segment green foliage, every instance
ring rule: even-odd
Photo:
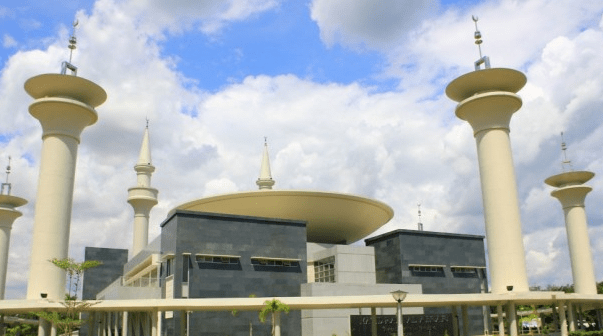
[[[61,313],[55,312],[39,312],[35,314],[40,318],[46,320],[57,326],[59,333],[66,335],[70,335],[74,331],[86,321],[80,319],[79,317],[84,308],[88,307],[92,304],[84,301],[77,301],[77,295],[81,278],[86,270],[100,265],[103,263],[94,260],[81,262],[79,263],[70,258],[62,259],[55,258],[49,261],[65,271],[68,278],[68,287],[69,291],[65,295],[65,301],[61,303],[66,307],[66,311]]]
[[[276,299],[271,300],[264,302],[264,307],[259,313],[259,318],[262,323],[264,323],[269,313],[272,317],[272,336],[275,336],[276,316],[278,313],[279,315],[281,311],[289,314],[290,307],[287,305]]]
[[[286,313],[290,312],[290,307],[287,305],[276,299],[274,299],[269,301],[265,301],[264,305],[265,304],[263,309],[259,312],[259,318],[262,323],[265,323],[268,314],[273,314],[282,311]]]
[[[70,258],[60,259],[54,258],[49,261],[61,269],[63,269],[68,277],[68,287],[69,291],[66,295],[65,300],[77,300],[77,293],[79,289],[79,285],[81,278],[86,270],[91,268],[96,267],[102,264],[102,262],[94,260],[83,261],[79,263]]]
[[[569,332],[569,336],[603,336],[603,331],[599,330],[595,331],[577,331]]]
[[[6,331],[5,335],[10,336],[33,336],[38,334],[38,324],[20,323],[22,324],[17,324],[11,327],[7,327],[5,331]],[[33,313],[29,313],[24,315],[21,314],[11,315],[13,317],[27,319],[33,319],[37,316]]]

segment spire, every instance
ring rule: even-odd
[[[70,49],[70,51],[69,62],[65,61],[62,63],[61,74],[65,75],[66,74],[68,69],[73,73],[70,73],[74,76],[78,75],[77,74],[77,67],[70,62],[72,62],[73,52],[76,48],[77,40],[75,34],[76,28],[80,22],[76,19],[73,23],[73,31],[71,36],[70,36],[68,48]]]
[[[564,139],[564,134],[565,133],[561,132],[561,148],[563,156],[562,165],[562,169],[565,173],[567,167],[569,171],[573,171],[573,167],[571,162],[572,161],[567,158],[567,147],[566,143]]]
[[[142,145],[141,145],[139,157],[137,165],[151,165],[152,167],[151,153],[149,141],[149,130],[148,123],[149,125],[149,121],[147,118],[147,122],[143,137]]]
[[[7,189],[7,195],[10,195],[12,186],[10,182],[9,181],[9,176],[11,171],[10,160],[11,162],[11,158],[9,155],[8,160],[8,164],[6,168],[6,178],[5,182],[1,184],[0,194],[4,194],[4,190],[6,186]]]
[[[422,204],[418,203],[418,229],[419,231],[423,231],[423,224],[421,220],[421,205]]]
[[[475,43],[478,47],[479,52],[479,56],[480,58],[476,61],[474,62],[475,70],[480,70],[480,65],[483,64],[486,69],[490,69],[490,61],[488,56],[483,56],[482,53],[481,46],[482,42],[483,42],[481,33],[478,29],[477,22],[479,18],[473,14],[472,19],[474,22],[475,26],[475,30],[474,35]]]
[[[272,178],[271,174],[269,158],[268,147],[267,143],[267,139],[265,136],[264,148],[261,166],[260,172],[260,176],[256,182],[260,190],[267,189],[271,189],[275,182]]]

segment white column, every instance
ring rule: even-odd
[[[461,310],[463,323],[463,336],[469,336],[469,323],[467,306],[466,305],[462,305],[464,306],[461,306]]]
[[[507,306],[507,312],[509,324],[509,335],[512,336],[517,336],[518,334],[518,330],[517,319],[516,310],[514,302],[509,302]]]
[[[497,305],[498,325],[499,331],[499,335],[501,336],[505,336],[504,318],[503,311],[503,306],[501,305]]]
[[[125,310],[122,314],[122,336],[129,336],[130,334],[128,320],[128,312],[126,311]]]
[[[27,299],[38,299],[41,293],[47,293],[49,299],[62,300],[65,292],[65,272],[48,261],[54,258],[62,259],[68,256],[69,237],[77,151],[80,140],[80,135],[84,128],[96,122],[97,114],[94,108],[105,101],[106,93],[101,87],[85,79],[69,75],[47,74],[30,78],[25,84],[25,91],[36,100],[29,106],[29,113],[39,121],[43,130],[43,138],[38,186],[35,209]]]
[[[452,319],[453,325],[453,336],[459,336],[459,330],[458,315],[457,306],[451,306]]]
[[[12,226],[16,218],[20,217],[22,213],[14,209],[19,206],[25,205],[28,202],[24,199],[10,195],[0,194],[0,300],[4,300],[8,260],[10,242],[10,238]]]
[[[574,308],[571,302],[568,302],[567,305],[567,311],[569,323],[569,331],[571,332],[576,331],[576,326],[575,317]]]
[[[587,225],[587,218],[584,203],[585,197],[593,189],[583,184],[594,177],[594,173],[586,171],[572,171],[552,176],[545,180],[545,183],[557,188],[550,194],[559,200],[562,206],[564,213],[572,271],[575,292],[579,294],[597,294],[595,275]]]
[[[498,68],[475,71],[461,76],[449,84],[446,90],[448,96],[459,103],[456,108],[457,117],[470,123],[473,129],[476,142],[482,192],[490,273],[493,293],[505,293],[508,286],[512,286],[514,291],[529,291],[528,285],[516,182],[509,136],[509,124],[512,116],[522,105],[521,98],[516,94],[526,83],[525,75],[515,70]]]
[[[377,322],[376,311],[376,307],[371,307],[371,335],[373,336],[377,336]]]
[[[156,311],[152,311],[151,313],[150,311],[151,323],[151,336],[158,336],[158,312]]]
[[[568,336],[568,327],[566,315],[565,310],[565,302],[559,302],[558,313],[559,311],[560,323],[560,328],[561,336]]]

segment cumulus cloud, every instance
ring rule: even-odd
[[[569,268],[561,210],[542,180],[560,171],[559,131],[564,130],[575,167],[603,172],[603,128],[600,117],[603,63],[599,57],[603,43],[602,27],[588,22],[601,22],[600,2],[583,2],[574,9],[562,1],[488,2],[466,10],[448,10],[428,18],[418,2],[408,5],[415,10],[418,30],[411,34],[403,48],[383,49],[388,41],[402,38],[412,27],[396,22],[394,13],[408,18],[400,4],[392,7],[392,13],[365,10],[366,2],[356,2],[348,8],[318,0],[311,4],[311,15],[319,24],[323,41],[356,47],[362,45],[383,51],[391,63],[389,75],[405,75],[398,90],[381,92],[357,83],[319,83],[290,74],[249,76],[210,94],[197,86],[196,81],[180,72],[174,57],[161,52],[165,29],[174,33],[196,28],[213,35],[228,22],[243,20],[279,5],[274,1],[224,2],[193,7],[189,1],[166,7],[161,3],[146,1],[118,2],[98,0],[91,13],[79,12],[79,44],[74,60],[81,76],[95,81],[108,92],[108,101],[98,109],[100,121],[84,131],[79,151],[71,239],[71,254],[81,260],[84,246],[131,247],[132,208],[126,203],[127,187],[135,185],[135,165],[146,118],[150,119],[151,143],[156,170],[151,184],[158,189],[160,202],[151,212],[150,239],[159,234],[159,224],[173,207],[190,200],[219,193],[256,189],[264,136],[268,136],[273,175],[278,189],[313,189],[352,193],[379,199],[394,207],[395,219],[377,233],[397,228],[415,229],[417,220],[417,203],[421,203],[425,230],[484,234],[479,177],[472,128],[454,117],[454,104],[443,95],[443,87],[452,78],[471,68],[475,53],[471,38],[473,28],[469,12],[479,13],[492,59],[519,67],[528,75],[529,84],[521,92],[525,105],[512,120],[511,131],[531,284],[568,283],[572,275],[558,273],[559,265]],[[21,88],[26,79],[39,73],[56,72],[68,53],[64,46],[68,31],[62,30],[42,49],[15,52],[5,64],[0,77],[0,111],[0,132],[0,163],[12,155],[14,194],[31,200],[13,227],[7,298],[24,297],[26,279],[21,272],[27,269],[41,143],[39,123],[26,112],[30,99]],[[595,263],[603,259],[603,240],[602,179],[596,178],[591,182],[595,190],[587,199]],[[519,40],[513,48],[510,41],[496,42],[495,31],[502,29]],[[527,43],[519,38],[527,34],[519,23],[533,22]],[[498,12],[518,15],[506,24]],[[552,14],[568,10],[568,16],[559,20]],[[559,21],[543,24],[547,17]],[[588,10],[583,18],[574,13]],[[465,36],[469,36],[466,49],[463,45]],[[372,15],[361,18],[362,10]]]
[[[229,22],[244,20],[256,14],[275,8],[279,5],[279,0],[249,0],[239,1],[235,0],[203,1],[199,2],[184,0],[166,2],[159,0],[132,0],[125,3],[123,7],[126,13],[139,21],[143,30],[155,34],[161,34],[165,28],[173,33],[179,33],[191,29],[197,29],[206,34],[216,34]]]
[[[368,0],[349,2],[343,2],[324,0],[313,0],[310,6],[311,16],[320,29],[321,39],[329,46],[337,44],[355,48],[382,49],[390,48],[401,42],[406,34],[422,22],[429,14],[437,11],[438,5],[438,0],[387,1],[376,2]]]

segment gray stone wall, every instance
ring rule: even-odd
[[[484,242],[484,236],[409,230],[397,230],[365,240],[366,245],[374,247],[377,279],[377,283],[422,284],[424,294],[441,294],[478,293],[482,292],[482,285],[487,292],[487,281],[484,267],[486,266]],[[484,328],[482,307],[470,307],[468,311],[470,326],[470,334],[483,334]],[[454,276],[451,266],[467,266],[478,267],[477,277],[469,278]],[[443,273],[433,274],[412,272],[409,265],[442,265]],[[451,307],[425,308],[425,314],[432,314],[451,313]],[[459,319],[461,319],[461,310],[458,309]],[[462,327],[462,321],[458,324]]]
[[[96,294],[108,286],[123,274],[123,267],[127,261],[128,255],[128,250],[126,249],[103,248],[89,247],[85,247],[85,260],[97,260],[102,262],[102,265],[90,269],[85,272],[83,277],[82,298],[85,300],[92,300],[96,299]]]
[[[213,298],[246,297],[253,295],[260,297],[273,297],[300,296],[300,285],[306,282],[306,227],[305,222],[185,211],[177,211],[162,224],[162,254],[174,254],[173,271],[173,298],[182,298],[184,272],[188,264],[188,278],[189,298]],[[229,312],[197,312],[190,315],[189,325],[196,335],[249,335],[249,322],[252,321],[254,333],[268,333],[270,329],[269,320],[266,325],[259,322],[257,312],[242,312],[234,316]],[[281,317],[283,335],[301,335],[301,313],[297,311]],[[293,266],[271,266],[252,263],[252,257],[297,259]],[[197,254],[236,256],[237,263],[206,263],[197,261]],[[181,312],[174,312],[174,317],[165,320],[164,327],[169,335],[181,335]],[[164,271],[162,277],[162,281],[166,280]]]

